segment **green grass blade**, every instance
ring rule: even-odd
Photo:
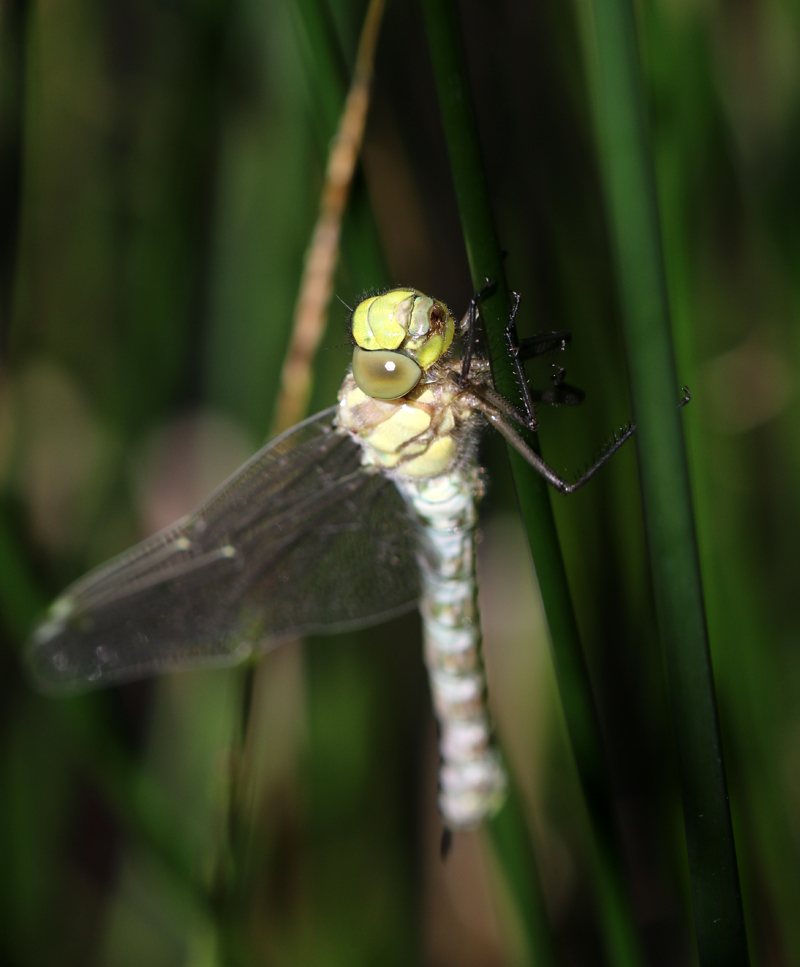
[[[537,573],[551,637],[558,684],[570,739],[592,826],[594,872],[609,960],[618,965],[638,964],[641,960],[633,915],[624,888],[596,713],[546,484],[514,450],[509,451],[522,515]],[[496,283],[496,291],[482,303],[481,312],[496,386],[507,399],[520,403],[519,391],[502,338],[510,306],[501,250],[496,236],[456,20],[450,0],[422,0],[452,172],[473,283],[477,291],[488,277]]]
[[[605,187],[617,260],[637,432],[644,505],[660,632],[665,651],[674,728],[682,787],[685,826],[700,964],[736,967],[749,961],[723,760],[681,421],[676,404],[678,396],[653,170],[651,163],[633,9],[629,0],[593,0],[596,70],[595,108],[603,159]]]
[[[536,967],[555,967],[562,962],[557,953],[549,923],[536,861],[519,793],[512,779],[507,801],[501,810],[488,825],[492,843],[508,887],[516,905],[530,948],[535,957]]]

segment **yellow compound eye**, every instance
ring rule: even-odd
[[[366,395],[378,399],[391,400],[404,396],[416,386],[422,375],[422,369],[417,363],[408,357],[399,353],[383,350],[374,350],[368,351],[355,347],[353,357],[353,375],[358,386]]]

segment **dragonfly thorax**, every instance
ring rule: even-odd
[[[395,475],[417,479],[438,477],[450,471],[472,451],[474,435],[469,427],[476,421],[475,411],[463,405],[460,388],[447,377],[451,369],[443,364],[435,379],[422,380],[408,395],[396,400],[377,399],[369,396],[357,385],[351,372],[345,379],[339,393],[338,426],[350,432],[362,447],[364,464],[393,471]]]

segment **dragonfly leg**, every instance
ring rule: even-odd
[[[520,454],[553,488],[566,495],[577,490],[587,482],[635,432],[635,424],[630,424],[606,446],[596,461],[574,481],[570,483],[554,471],[511,424],[504,413],[474,393],[474,405]]]
[[[596,461],[573,482],[568,482],[549,466],[524,438],[514,424],[534,432],[538,429],[534,402],[575,405],[584,399],[583,391],[564,382],[565,368],[558,367],[553,376],[553,389],[549,391],[531,390],[522,364],[524,359],[535,357],[556,348],[565,348],[572,336],[568,330],[541,333],[523,341],[519,340],[516,328],[516,318],[520,302],[519,293],[513,293],[514,303],[505,330],[506,347],[520,387],[524,406],[523,413],[491,386],[469,380],[477,334],[479,301],[495,286],[488,278],[485,287],[473,296],[461,326],[467,330],[467,342],[460,372],[451,372],[451,377],[464,392],[466,404],[482,412],[489,421],[541,476],[559,492],[569,494],[582,487],[633,435],[636,428],[634,423],[629,424],[607,444]],[[678,406],[683,407],[690,401],[691,395],[687,387],[683,387],[683,394]]]
[[[480,392],[473,391],[471,401],[472,407],[483,413],[489,421],[535,470],[555,489],[564,494],[572,493],[584,485],[633,435],[636,429],[635,423],[630,423],[608,443],[594,463],[574,481],[570,483],[553,470],[527,442],[515,427],[510,423],[506,412],[496,406]],[[682,408],[691,401],[691,394],[688,387],[683,387],[678,407]]]
[[[531,422],[528,416],[515,407],[491,386],[485,383],[474,382],[458,373],[450,373],[451,379],[467,394],[495,408],[515,423],[534,432],[538,429],[538,424],[535,419]]]
[[[558,348],[564,349],[571,338],[571,331],[565,330],[541,333],[520,341],[516,329],[516,317],[520,302],[520,295],[514,291],[514,304],[504,333],[507,351],[512,362],[521,391],[527,418],[520,419],[518,410],[508,411],[509,403],[501,407],[517,422],[535,431],[538,425],[534,408],[535,401],[553,405],[575,405],[583,401],[584,395],[583,391],[564,382],[565,370],[560,366],[553,376],[554,389],[546,391],[532,390],[528,384],[522,364],[523,360],[538,356]],[[462,358],[459,384],[465,389],[469,389],[468,383],[474,359],[474,352],[479,324],[479,302],[494,289],[494,282],[487,278],[486,284],[480,291],[472,296],[468,309],[461,321],[460,330],[466,333],[465,351]]]
[[[520,293],[513,292],[514,303],[504,333],[507,350],[519,384],[523,403],[527,417],[526,425],[532,430],[536,430],[538,426],[535,413],[535,406],[530,387],[522,363],[525,357],[521,355],[522,351],[516,328],[516,318],[520,303]]]
[[[478,308],[480,301],[488,295],[495,288],[496,282],[487,278],[484,287],[472,296],[466,313],[461,325],[466,328],[466,343],[463,358],[462,356],[461,376],[464,381],[468,378],[473,358],[477,335],[479,313]]]
[[[513,293],[515,301],[505,331],[506,346],[521,389],[525,411],[521,412],[492,387],[469,380],[478,321],[478,303],[494,286],[488,279],[486,286],[472,298],[464,323],[468,328],[468,342],[460,373],[450,373],[453,379],[468,396],[470,405],[482,412],[489,421],[542,477],[559,492],[569,494],[583,486],[635,432],[635,423],[630,423],[606,445],[597,460],[571,484],[554,471],[528,443],[513,424],[534,432],[539,428],[535,413],[534,400],[557,405],[563,403],[574,406],[584,399],[583,391],[564,382],[565,370],[559,366],[553,377],[554,388],[549,391],[530,390],[522,363],[523,359],[533,357],[559,347],[564,348],[572,336],[568,330],[539,334],[521,343],[516,332],[516,317],[520,302],[519,293]],[[683,407],[690,401],[691,395],[687,387],[683,387],[683,394],[678,406]]]
[[[463,390],[485,398],[494,406],[515,422],[535,432],[538,427],[530,391],[521,363],[518,359],[519,342],[516,334],[515,319],[520,300],[519,294],[514,293],[515,303],[505,330],[506,343],[521,389],[525,410],[524,414],[495,390],[484,385],[479,386],[470,380],[471,371],[479,321],[479,301],[492,291],[496,284],[487,278],[485,286],[471,298],[469,306],[461,325],[466,329],[466,343],[464,353],[462,357],[460,373],[452,373],[451,377]]]
[[[566,372],[563,367],[557,367],[553,375],[553,389],[545,391],[533,390],[529,386],[522,362],[559,348],[563,350],[571,339],[571,331],[565,330],[540,333],[523,340],[519,339],[516,328],[516,317],[520,301],[519,293],[513,293],[515,302],[506,327],[505,334],[506,348],[513,365],[521,390],[525,407],[530,423],[536,423],[534,408],[536,401],[552,405],[576,405],[582,402],[585,395],[583,391],[564,382]]]

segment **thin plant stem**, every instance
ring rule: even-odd
[[[676,403],[679,391],[672,346],[669,306],[633,6],[629,0],[592,0],[593,38],[589,59],[594,68],[594,106],[608,208],[616,258],[637,434],[643,500],[660,636],[664,650],[683,801],[684,820],[700,963],[703,967],[745,967],[749,959],[721,742],[682,425]]]
[[[328,305],[333,291],[333,279],[338,259],[342,224],[361,147],[367,116],[375,53],[386,0],[371,0],[363,25],[351,84],[328,159],[318,217],[307,252],[293,322],[291,339],[282,371],[280,391],[273,428],[273,436],[296,423],[305,415],[311,388],[312,363],[325,329]]]

